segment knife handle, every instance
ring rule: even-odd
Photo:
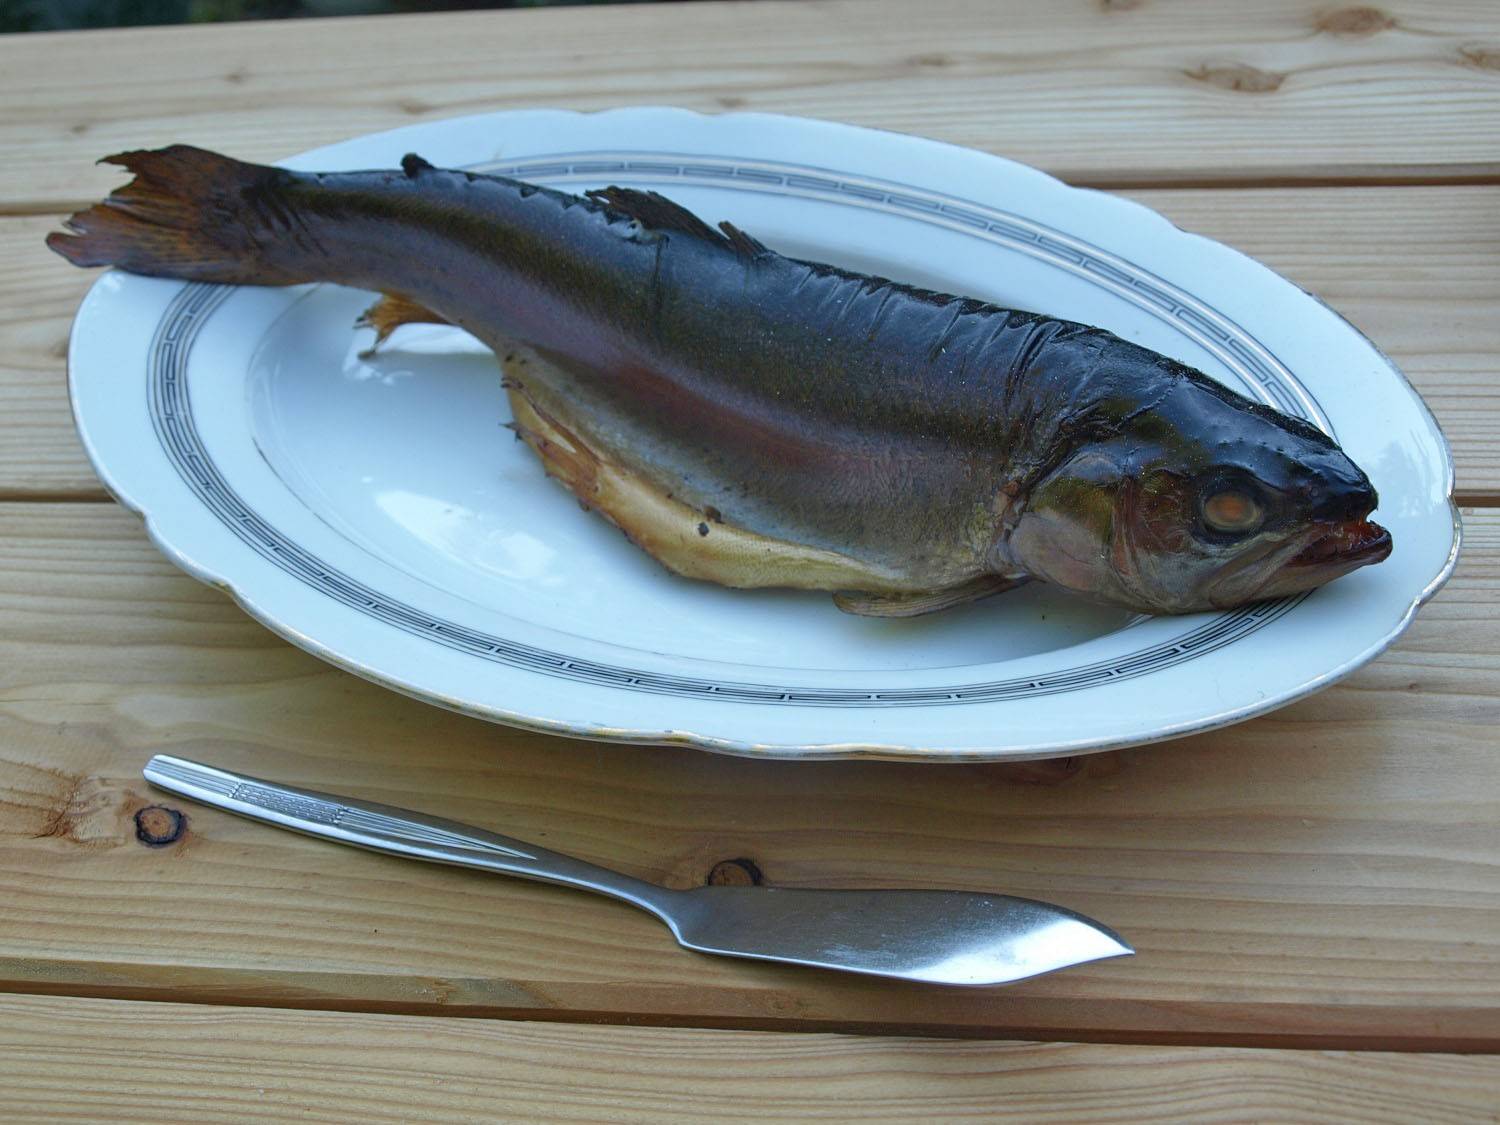
[[[478,828],[400,808],[283,785],[166,755],[155,755],[143,770],[146,781],[159,788],[251,819],[315,837],[394,856],[475,869],[577,888],[621,899],[666,919],[666,904],[677,892],[572,857]]]

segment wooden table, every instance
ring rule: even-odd
[[[0,1117],[114,1116],[235,1121],[260,1114],[409,1119],[1015,1118],[1021,1119],[1493,1121],[1499,1097],[1500,948],[1500,383],[1500,7],[1491,0],[1398,0],[1376,7],[1285,0],[998,2],[991,0],[765,0],[35,35],[0,40],[0,905]],[[260,160],[391,125],[512,106],[600,108],[634,102],[801,113],[922,134],[1016,157],[1078,183],[1123,192],[1263,259],[1349,316],[1407,370],[1455,445],[1468,539],[1458,574],[1394,649],[1335,689],[1229,731],[1042,768],[750,762],[679,749],[609,747],[531,735],[448,714],[367,684],[287,645],[166,562],[98,485],[72,433],[62,371],[70,316],[91,278],[45,252],[41,239],[63,214],[119,182],[92,160],[122,148],[190,141]],[[137,840],[143,761],[164,749],[289,781],[429,809],[686,887],[745,857],[778,886],[967,886],[1044,897],[1110,921],[1141,953],[999,990],[955,992],[703,957],[679,950],[650,918],[599,898],[336,849],[193,806],[178,841],[156,849]]]

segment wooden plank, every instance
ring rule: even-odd
[[[672,4],[27,35],[0,39],[6,111],[0,123],[0,206],[49,210],[95,194],[110,178],[89,165],[108,151],[180,141],[222,148],[247,159],[273,158],[352,135],[463,113],[532,105],[592,110],[627,104],[670,104],[710,112],[750,110],[803,114],[910,132],[1003,153],[1080,182],[1102,185],[1208,181],[1495,177],[1500,167],[1500,9],[1490,0],[1383,0],[1377,6],[1306,0],[1254,0],[1239,4],[1077,0],[1049,5],[1019,0],[829,0]]]
[[[1469,513],[1467,553],[1456,577],[1393,650],[1340,686],[1255,722],[1170,744],[1087,758],[1053,772],[871,762],[773,763],[666,748],[610,747],[526,734],[436,710],[338,672],[271,636],[216,592],[177,573],[145,542],[134,519],[107,505],[0,504],[0,943],[0,989],[131,998],[617,1022],[1281,1046],[1289,1044],[1474,1050],[1500,1048],[1500,758],[1493,747],[1500,702],[1500,512]],[[1141,953],[994,991],[916,987],[685,953],[644,913],[573,892],[349,851],[189,805],[187,834],[161,849],[137,840],[136,813],[158,800],[140,783],[141,764],[163,749],[284,781],[439,812],[679,887],[700,883],[719,862],[748,857],[776,886],[960,886],[1055,900],[1117,926]]]
[[[42,244],[46,233],[57,226],[60,216],[0,218],[0,259],[7,267],[0,271],[0,498],[101,497],[105,495],[86,458],[73,425],[65,371],[69,331],[76,307],[97,275],[68,268]]]
[[[112,1001],[0,996],[0,1116],[11,1123],[116,1119],[120,1105],[129,1104],[132,1118],[163,1122],[237,1122],[266,1120],[471,1122],[486,1121],[936,1121],[1203,1123],[1255,1120],[1455,1125],[1490,1119],[1500,1091],[1500,1061],[1480,1056],[969,1042],[730,1031],[590,1027]]]
[[[1268,263],[1351,318],[1402,366],[1433,407],[1455,447],[1461,499],[1472,500],[1500,493],[1500,392],[1492,375],[1500,338],[1500,187],[1137,191],[1130,194],[1187,228],[1227,242]],[[0,446],[0,498],[103,495],[74,435],[63,384],[62,363],[71,315],[94,274],[74,270],[46,250],[41,241],[58,217],[0,218],[0,258],[11,267],[0,276]]]

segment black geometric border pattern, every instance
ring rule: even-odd
[[[424,640],[514,668],[634,692],[740,703],[834,707],[947,706],[1040,697],[1120,681],[1179,665],[1243,639],[1293,610],[1309,593],[1220,614],[1183,635],[1109,660],[1020,678],[917,689],[823,689],[667,675],[579,659],[486,633],[424,612],[392,598],[323,562],[272,526],[235,493],[204,446],[196,428],[186,378],[188,359],[198,334],[233,289],[199,283],[185,286],[173,299],[156,329],[149,356],[148,407],[160,445],[180,476],[208,510],[263,559],[335,601]],[[673,175],[681,182],[721,184],[727,182],[795,194],[828,192],[856,205],[905,208],[941,221],[952,220],[1038,257],[1055,258],[1124,294],[1198,338],[1207,330],[1222,344],[1212,350],[1259,385],[1286,412],[1323,421],[1316,403],[1301,387],[1288,386],[1279,362],[1228,319],[1126,263],[1059,233],[1003,213],[897,192],[892,185],[830,177],[817,168],[739,164],[690,156],[677,161],[602,158],[591,153],[587,159],[538,161],[504,167],[504,174],[546,180],[619,174],[635,179]],[[490,164],[475,171],[503,171]]]

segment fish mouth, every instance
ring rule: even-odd
[[[1380,562],[1392,552],[1392,539],[1386,528],[1362,518],[1319,521],[1298,547],[1288,543],[1269,557],[1262,555],[1258,566],[1270,566],[1268,577],[1253,594],[1258,599],[1285,597],[1319,587],[1364,566]],[[1237,604],[1245,598],[1245,587],[1231,585],[1229,589],[1216,591],[1221,599],[1215,604]],[[1241,570],[1242,574],[1257,569],[1257,564],[1253,562]],[[1233,598],[1232,603],[1222,600],[1226,594]]]
[[[1287,569],[1314,567],[1336,567],[1343,570],[1379,562],[1388,557],[1392,549],[1392,540],[1388,531],[1376,523],[1363,519],[1350,519],[1325,525],[1299,552],[1284,564]]]

